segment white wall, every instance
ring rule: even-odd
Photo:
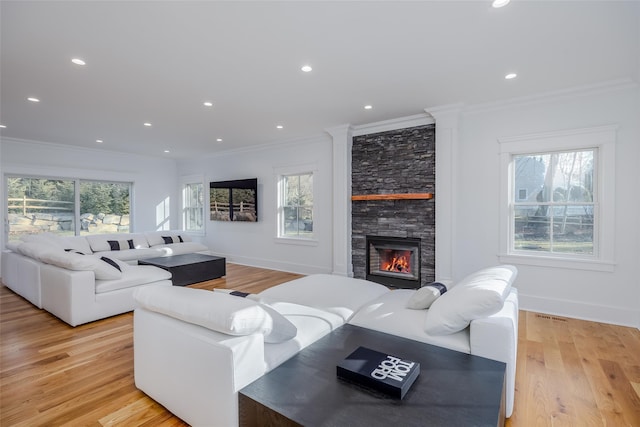
[[[179,176],[204,175],[205,185],[212,181],[258,178],[258,218],[258,223],[210,221],[207,217],[205,235],[202,240],[214,253],[225,257],[231,262],[300,273],[330,273],[332,267],[332,140],[328,134],[313,138],[257,148],[253,150],[231,151],[205,157],[177,162]],[[279,170],[311,164],[315,170],[314,179],[314,233],[316,242],[312,245],[286,244],[277,240],[277,221],[276,217],[277,203],[277,174]]]
[[[507,104],[478,106],[463,110],[460,128],[455,169],[457,186],[456,193],[454,268],[457,277],[487,265],[496,264],[499,260],[499,210],[504,208],[499,203],[499,149],[498,138],[554,131],[575,129],[615,124],[619,126],[616,140],[615,265],[612,272],[605,272],[518,265],[520,273],[517,282],[522,308],[567,316],[640,327],[640,245],[640,199],[637,194],[640,172],[640,92],[636,84],[623,83],[545,98],[524,100]]]
[[[179,206],[177,196],[177,177],[175,160],[152,156],[146,157],[100,150],[84,149],[70,146],[9,139],[5,138],[0,143],[0,168],[3,174],[19,174],[104,180],[126,181],[133,182],[132,207],[131,219],[134,231],[147,231],[174,228],[178,227],[177,214]],[[5,201],[3,196],[2,222],[5,222],[6,210]]]

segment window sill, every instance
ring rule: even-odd
[[[500,262],[505,263],[527,265],[545,267],[571,269],[590,271],[613,272],[616,264],[612,261],[572,259],[560,258],[545,256],[539,256],[512,254],[498,254]]]
[[[284,244],[304,246],[318,246],[318,241],[314,239],[291,238],[283,237],[275,237],[274,242],[280,244]]]

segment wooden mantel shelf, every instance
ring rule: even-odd
[[[383,194],[361,195],[353,195],[351,198],[352,201],[383,200],[408,200],[429,199],[433,199],[433,193],[404,193],[402,194]]]

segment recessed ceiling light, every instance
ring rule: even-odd
[[[151,123],[147,122],[143,123],[143,125],[147,127],[151,127],[152,125]]]
[[[369,110],[371,110],[373,108],[372,105],[366,105],[365,104],[364,109]]]
[[[83,66],[86,65],[86,62],[83,60],[79,58],[74,58],[70,61],[73,63],[77,65]]]
[[[505,79],[509,80],[513,79],[517,77],[517,74],[515,73],[510,73],[506,75],[505,74]]]
[[[164,153],[170,153],[170,151],[168,150],[164,150]]]
[[[305,65],[301,67],[301,70],[306,73],[310,72],[312,71],[312,67],[309,65]]]
[[[38,103],[41,101],[37,98],[33,97],[28,97],[27,100],[31,102]]]
[[[4,125],[0,124],[0,128],[4,129],[5,127],[6,129],[6,125]]]
[[[493,0],[492,5],[492,7],[497,8],[499,8],[505,6],[510,3],[510,0]]]
[[[213,105],[213,103],[209,101],[206,101],[202,104],[207,107],[212,107]]]
[[[96,143],[100,143],[99,144],[103,143],[103,140],[101,139],[96,139]]]
[[[283,125],[277,125],[276,128],[279,129],[283,129]]]
[[[219,143],[223,142],[223,139],[222,138],[218,138],[215,140]]]

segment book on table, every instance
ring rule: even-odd
[[[337,375],[341,378],[371,389],[376,390],[397,398],[403,398],[420,373],[420,364],[416,362],[363,347],[359,347],[337,365]]]

